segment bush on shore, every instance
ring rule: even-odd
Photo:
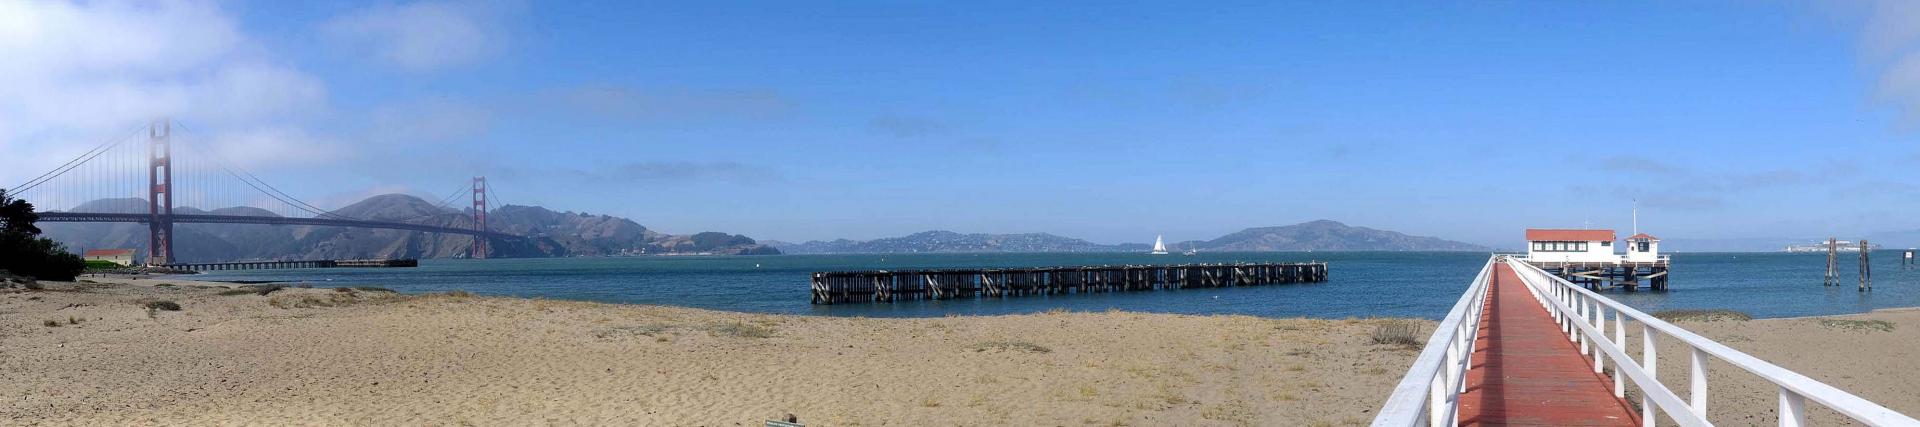
[[[67,252],[64,246],[53,240],[39,237],[41,230],[34,225],[38,218],[32,203],[10,197],[5,190],[0,190],[0,269],[41,280],[70,281],[83,271],[86,265],[80,256]]]

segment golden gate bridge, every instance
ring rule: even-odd
[[[519,240],[522,236],[488,230],[486,217],[492,192],[484,176],[476,176],[433,207],[437,212],[410,217],[364,218],[320,208],[287,194],[197,143],[191,130],[170,120],[159,120],[130,129],[49,171],[10,189],[6,193],[41,206],[41,222],[98,222],[143,223],[148,225],[146,265],[163,266],[175,263],[174,224],[191,223],[292,225],[387,229],[472,236],[469,257],[487,258],[490,239]],[[471,202],[469,223],[438,225],[422,221],[447,218],[452,205],[465,194]],[[194,155],[175,157],[176,146]],[[142,207],[132,208],[126,200],[138,200]]]

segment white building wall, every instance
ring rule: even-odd
[[[1648,251],[1643,252],[1634,250],[1637,249],[1635,242],[1628,241],[1629,248],[1627,254],[1628,261],[1635,262],[1653,262],[1658,260],[1658,241],[1650,241],[1648,245]]]
[[[1615,247],[1611,245],[1602,245],[1603,241],[1587,241],[1586,251],[1575,252],[1543,251],[1537,251],[1532,241],[1528,243],[1530,261],[1543,262],[1618,262],[1621,258],[1615,251]]]

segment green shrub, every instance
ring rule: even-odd
[[[0,269],[41,280],[70,281],[83,271],[86,265],[80,256],[67,252],[64,246],[53,240],[39,237],[41,230],[33,224],[39,219],[34,207],[30,202],[9,196],[4,189],[0,189]]]
[[[67,252],[64,246],[52,240],[17,231],[0,231],[0,268],[19,275],[31,277],[41,280],[71,281],[85,270],[86,263],[77,255]]]
[[[164,301],[155,301],[149,302],[144,305],[148,310],[173,311],[179,311],[183,308],[175,302],[162,300]]]

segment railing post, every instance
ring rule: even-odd
[[[1430,387],[1429,405],[1429,427],[1441,427],[1448,424],[1446,418],[1448,409],[1445,405],[1449,404],[1446,398],[1446,393],[1445,386],[1439,382],[1444,376],[1444,372],[1436,372],[1436,376],[1429,380],[1433,382]]]
[[[1579,305],[1572,308],[1572,314],[1580,315],[1580,323],[1586,323],[1586,294],[1578,294],[1578,296],[1574,296],[1574,303]],[[1580,342],[1580,356],[1586,356],[1588,348],[1586,348],[1586,335],[1580,332],[1580,325],[1571,325],[1572,333],[1572,337],[1568,337],[1574,342]]]
[[[1705,351],[1696,347],[1691,349],[1690,384],[1690,407],[1696,416],[1705,419],[1707,412],[1707,387],[1706,366],[1708,359]]]
[[[1659,332],[1650,326],[1643,324],[1643,355],[1642,367],[1648,377],[1657,378],[1657,353],[1656,336]],[[1643,390],[1642,397],[1642,426],[1655,426],[1657,409],[1652,401],[1651,394]]]
[[[1779,401],[1778,410],[1779,420],[1778,425],[1782,427],[1800,427],[1805,425],[1805,410],[1804,397],[1794,393],[1782,387],[1779,392]]]
[[[1598,335],[1602,337],[1602,341],[1605,341],[1606,331],[1606,312],[1596,301],[1595,306],[1595,317],[1592,325],[1597,328]],[[1593,355],[1593,372],[1597,374],[1604,372],[1604,366],[1602,354],[1604,351],[1598,351],[1598,344],[1596,344],[1596,350]],[[1616,317],[1619,312],[1616,311]]]
[[[1614,321],[1614,345],[1625,351],[1625,334],[1624,317],[1617,312]],[[1615,385],[1614,390],[1614,394],[1616,398],[1625,398],[1624,393],[1625,379],[1617,365],[1614,374]],[[1616,365],[1629,364],[1631,360],[1616,361]]]
[[[1458,349],[1460,348],[1461,336],[1457,327],[1446,353],[1445,364],[1441,370],[1443,374],[1442,376],[1445,380],[1444,389],[1451,390],[1456,389],[1455,385],[1463,373],[1455,371],[1460,367]]]

